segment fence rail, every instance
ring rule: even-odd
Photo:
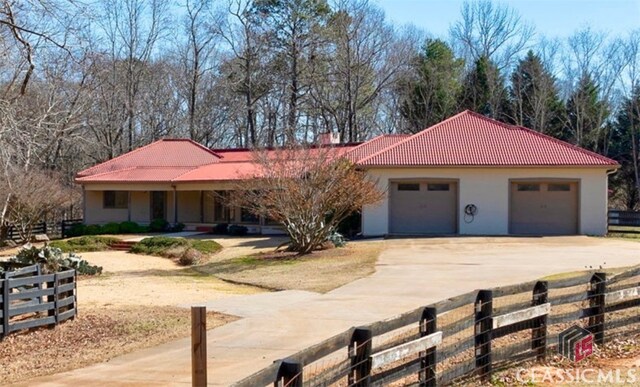
[[[41,274],[40,265],[23,266],[12,263],[1,263],[5,270],[0,277],[0,341],[13,332],[43,326],[53,326],[63,321],[75,318],[77,311],[76,286],[76,271],[72,269],[52,274]]]
[[[614,210],[612,209],[608,211],[608,233],[621,233],[640,234],[640,212],[636,211],[632,211]]]
[[[505,368],[526,360],[544,360],[551,349],[558,347],[560,333],[573,325],[583,325],[592,335],[596,345],[601,345],[608,339],[629,332],[630,325],[635,325],[634,331],[640,331],[640,321],[636,307],[640,305],[640,268],[635,268],[609,277],[603,272],[586,272],[566,278],[535,281],[514,285],[474,291],[419,308],[389,319],[360,327],[355,327],[281,360],[234,384],[235,387],[276,385],[281,386],[380,386],[400,381],[406,384],[425,386],[447,385],[453,382],[475,378],[485,382],[490,380],[494,371]]]
[[[75,225],[83,223],[83,219],[67,219],[61,221],[52,223],[42,222],[36,223],[31,230],[31,235],[42,234],[46,234],[51,238],[66,238],[70,229]],[[15,242],[22,242],[23,238],[18,228],[12,225],[7,228],[7,239],[12,240]]]

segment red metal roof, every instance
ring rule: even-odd
[[[376,137],[357,146],[349,150],[345,155],[346,157],[355,162],[364,158],[370,156],[399,142],[411,136],[407,134],[387,134]]]
[[[360,160],[358,164],[365,166],[614,166],[619,165],[616,161],[526,128],[505,124],[470,111],[465,111]]]
[[[82,171],[77,174],[78,177],[90,176],[110,172],[119,171],[130,168],[159,167],[166,167],[170,168],[181,167],[195,167],[218,162],[221,158],[209,149],[193,141],[185,139],[163,139],[137,149]]]
[[[343,155],[363,166],[603,166],[608,167],[617,166],[617,162],[608,158],[525,128],[504,124],[470,111],[465,111],[414,135],[382,135],[357,146],[351,144],[331,148],[331,152],[325,155]],[[253,151],[246,149],[211,150],[190,140],[161,140],[80,172],[75,176],[78,183],[98,182],[117,183],[162,182],[166,183],[220,181],[236,180],[258,175],[261,167],[254,161]],[[277,157],[277,150],[268,150],[267,157]],[[326,148],[311,148],[312,153],[328,150]]]
[[[141,183],[145,182],[152,183],[159,183],[170,182],[182,175],[192,170],[195,167],[133,167],[129,168],[76,178],[76,182],[80,183],[91,182],[95,183],[99,182],[103,183],[136,182]]]
[[[211,164],[193,169],[186,173],[171,180],[174,182],[195,182],[218,181],[241,180],[244,178],[256,176],[260,170],[258,164],[251,162],[220,162],[222,163]]]

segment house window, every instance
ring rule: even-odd
[[[567,192],[571,190],[570,184],[548,184],[548,191],[555,192]]]
[[[228,222],[231,217],[231,213],[230,209],[225,202],[227,201],[229,193],[228,191],[215,191],[214,214],[214,220],[217,222]]]
[[[540,185],[538,184],[517,184],[517,191],[539,191],[540,189]]]
[[[104,191],[103,202],[103,207],[106,209],[128,209],[128,191]]]
[[[419,191],[420,189],[420,185],[417,183],[401,183],[399,184],[398,185],[398,191]]]
[[[241,208],[241,222],[246,223],[258,223],[260,218],[248,210],[244,208]]]
[[[449,191],[449,184],[447,183],[429,183],[427,186],[428,191]]]

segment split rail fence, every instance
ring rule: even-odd
[[[635,234],[640,234],[640,212],[636,211],[632,211],[614,210],[612,209],[608,211],[608,233]]]
[[[41,274],[39,265],[22,266],[11,263],[1,263],[4,270],[0,276],[0,341],[13,332],[44,326],[54,326],[66,320],[75,318],[77,314],[76,283],[76,271],[71,269],[51,274]]]
[[[489,381],[494,371],[506,369],[525,361],[544,360],[552,350],[557,349],[559,333],[574,325],[580,325],[592,333],[596,346],[614,337],[640,331],[640,320],[637,308],[640,304],[640,267],[608,276],[603,272],[586,272],[573,277],[528,282],[515,285],[474,291],[422,307],[390,319],[359,327],[355,327],[281,360],[236,383],[234,387],[265,386],[383,386],[388,384],[430,386],[447,385],[456,382]]]

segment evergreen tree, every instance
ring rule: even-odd
[[[545,67],[539,57],[530,50],[524,59],[520,61],[512,74],[510,93],[512,104],[513,122],[518,125],[526,127],[556,137],[562,137],[562,120],[564,112],[564,106],[558,95],[555,79]]]
[[[403,117],[409,124],[411,131],[416,132],[440,122],[455,113],[457,109],[457,98],[460,88],[459,78],[463,65],[463,60],[455,58],[453,51],[447,44],[440,40],[428,40],[424,47],[423,52],[414,60],[413,67],[415,78],[411,81],[405,81],[404,90],[406,90],[406,95],[401,106],[401,113]]]
[[[504,84],[504,79],[500,73],[499,69],[487,57],[482,56],[475,62],[474,66],[467,74],[463,83],[462,92],[460,95],[459,103],[461,108],[471,110],[495,119],[507,122],[511,122],[510,118],[508,92]]]
[[[606,130],[604,118],[608,116],[608,107],[605,101],[602,101],[599,96],[599,89],[597,85],[588,74],[583,74],[580,79],[576,88],[567,101],[566,108],[566,131],[564,139],[569,141],[579,146],[595,151],[603,151],[606,147]]]
[[[611,185],[616,195],[615,195],[628,210],[636,210],[640,204],[640,90],[640,86],[636,86],[631,95],[623,101],[617,115],[610,141],[609,152],[610,157],[616,159],[621,165],[620,170],[612,176]]]

